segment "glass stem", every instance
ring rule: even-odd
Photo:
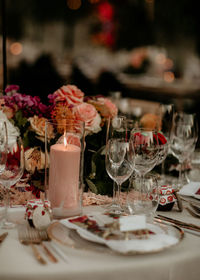
[[[182,174],[183,162],[180,162],[179,174],[178,183],[178,189],[180,190],[182,187]]]
[[[112,204],[117,204],[117,192],[116,183],[117,182],[113,181],[113,200]]]
[[[118,204],[120,207],[120,196],[121,188],[121,184],[119,184],[117,183],[116,197],[117,206]]]
[[[165,171],[165,160],[163,160],[163,162],[161,164],[161,178],[164,179]]]
[[[4,224],[8,222],[8,210],[10,203],[10,195],[9,190],[10,192],[9,188],[4,188],[6,189],[5,196],[5,205],[4,220]]]

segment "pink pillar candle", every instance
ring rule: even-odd
[[[56,216],[65,216],[67,210],[76,212],[80,208],[79,193],[79,181],[80,157],[81,149],[77,146],[69,144],[66,146],[63,144],[53,144],[50,149],[50,158],[49,181],[49,198],[53,210],[57,211]]]

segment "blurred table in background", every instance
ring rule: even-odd
[[[136,76],[125,74],[120,73],[117,77],[121,84],[125,86],[132,93],[130,97],[138,98],[143,99],[148,99],[160,102],[172,102],[176,105],[179,110],[183,109],[185,101],[189,99],[196,101],[200,101],[200,83],[194,83],[176,79],[172,83],[167,82],[160,78],[146,76],[144,75],[140,76]]]

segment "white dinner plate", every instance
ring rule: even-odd
[[[152,224],[147,224],[147,228],[156,234],[149,234],[147,239],[136,239],[138,238],[127,240],[107,240],[94,234],[83,228],[68,221],[68,218],[59,222],[54,223],[49,227],[48,231],[49,235],[52,239],[57,241],[68,246],[80,249],[82,248],[90,250],[91,248],[97,251],[103,247],[105,253],[105,249],[108,248],[115,252],[122,254],[143,254],[159,252],[170,247],[178,244],[182,239],[185,233],[178,227],[171,226],[166,225]],[[78,239],[77,234],[79,237]]]

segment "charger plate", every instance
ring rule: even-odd
[[[94,234],[83,228],[69,222],[68,219],[66,219],[59,222],[55,222],[50,225],[48,229],[48,233],[50,238],[64,245],[69,246],[76,249],[82,249],[105,253],[114,253],[127,255],[144,254],[160,252],[178,244],[182,240],[184,236],[184,231],[177,226],[165,225],[156,223],[152,224],[147,224],[149,230],[156,233],[148,236],[150,237],[146,239],[142,239],[118,240],[107,240]]]

